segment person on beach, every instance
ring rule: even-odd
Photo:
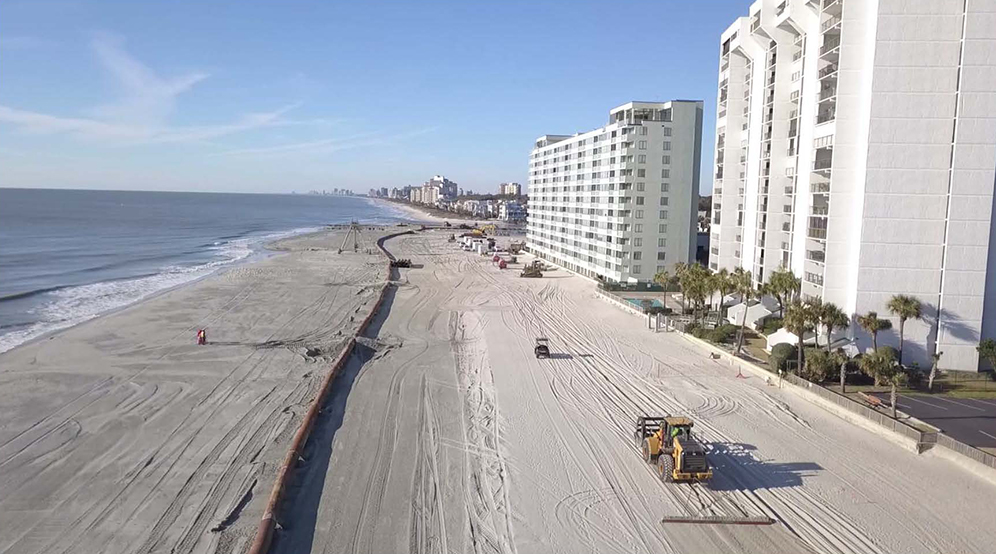
[[[207,342],[206,337],[206,330],[204,329],[199,329],[197,333],[197,344],[200,345],[206,345]]]

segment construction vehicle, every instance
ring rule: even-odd
[[[543,277],[542,269],[543,267],[541,260],[533,260],[532,262],[524,267],[520,275],[522,277],[536,278]]]
[[[398,259],[390,262],[390,267],[405,268],[409,268],[413,265],[410,259]]]
[[[525,242],[518,242],[512,241],[507,249],[514,254],[518,254],[525,249]]]
[[[454,234],[451,234],[447,240],[447,242],[453,243],[451,242],[456,242],[456,238]]]
[[[658,475],[664,482],[693,482],[709,480],[713,475],[707,459],[704,447],[692,435],[691,430],[693,423],[691,419],[681,416],[661,416],[657,417],[641,416],[637,418],[634,438],[646,461],[655,466]]]
[[[520,274],[520,277],[527,278],[540,278],[544,276],[541,270],[534,266],[527,266],[523,268]]]
[[[537,359],[542,358],[550,358],[549,341],[547,338],[536,338],[536,344],[534,348],[534,353]]]

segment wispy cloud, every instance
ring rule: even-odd
[[[217,154],[217,156],[270,155],[275,155],[318,152],[327,153],[359,147],[388,144],[431,133],[435,131],[438,127],[431,127],[407,132],[387,135],[375,133],[367,133],[341,138],[333,138],[266,147],[240,149],[227,151]]]
[[[68,135],[79,139],[117,144],[133,144],[198,142],[267,127],[312,124],[327,124],[328,120],[286,120],[283,115],[296,108],[299,104],[290,104],[271,111],[245,114],[230,123],[195,126],[173,126],[168,123],[176,108],[176,101],[178,97],[209,77],[208,73],[193,72],[169,78],[163,77],[130,55],[124,48],[122,38],[107,34],[97,34],[90,44],[101,67],[110,75],[121,90],[120,97],[111,102],[88,110],[80,117],[68,117],[37,112],[0,105],[0,123],[12,124],[21,132],[43,135]]]
[[[127,53],[123,47],[123,40],[118,37],[107,34],[99,34],[91,41],[91,46],[102,68],[109,73],[122,88],[122,97],[115,103],[97,107],[90,111],[90,115],[100,120],[120,122],[131,125],[150,126],[163,126],[175,109],[175,102],[177,97],[208,77],[206,73],[194,72],[171,78],[162,77]]]

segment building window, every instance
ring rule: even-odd
[[[635,260],[641,260],[642,258],[642,252],[638,251],[634,251],[632,254],[632,259]]]
[[[648,129],[645,127],[641,127],[641,131],[640,134],[646,136],[648,133]]]
[[[668,206],[668,197],[661,197],[660,200],[660,205],[663,206]]]
[[[642,150],[646,150],[647,142],[642,140],[640,141],[639,142],[639,149]]]
[[[641,168],[637,170],[637,177],[640,177],[645,178],[646,176],[646,170]]]
[[[671,161],[671,159],[670,155],[664,155],[662,158],[662,164],[667,165],[669,165]]]
[[[663,136],[669,137],[672,136],[672,128],[668,127],[663,127]]]
[[[634,224],[634,232],[637,233],[642,233],[643,231],[643,224]],[[636,240],[643,240],[641,239],[633,239]]]
[[[662,238],[664,237],[658,239],[658,247],[661,248],[665,248],[666,246],[666,238]]]
[[[641,192],[645,190],[645,183],[641,182],[637,182],[636,185],[636,190]]]
[[[644,205],[644,197],[642,196],[637,196],[636,199],[636,205]]]
[[[671,142],[669,141],[664,141],[663,144],[663,150],[666,151],[670,151],[671,149]]]
[[[636,247],[642,247],[642,238],[638,237],[637,237],[633,239],[633,246]]]
[[[638,156],[638,163],[642,163],[640,164],[646,163],[646,155],[641,154],[641,155]]]
[[[665,193],[669,192],[669,183],[662,183],[661,186],[661,192]]]
[[[631,272],[632,274],[637,275],[641,274],[642,270],[642,266],[640,265],[634,265]]]
[[[662,234],[667,234],[667,224],[659,224],[659,233]]]
[[[666,169],[662,169],[661,176],[661,177],[666,179],[670,177],[670,173],[669,169],[665,168]]]
[[[656,271],[659,273],[665,270],[666,266],[664,265],[658,265]]]
[[[643,210],[635,210],[635,218],[638,219],[642,219],[643,217]]]
[[[659,213],[659,219],[667,219],[667,210],[661,210]]]

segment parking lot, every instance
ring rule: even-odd
[[[953,398],[938,396],[918,395],[914,396],[900,395],[897,403],[899,409],[910,415],[937,427],[954,439],[979,448],[996,448],[996,400],[982,399]],[[875,395],[888,403],[888,393]]]

